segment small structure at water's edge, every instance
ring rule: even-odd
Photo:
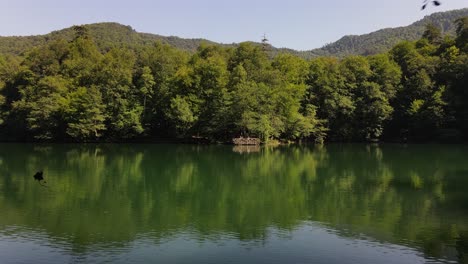
[[[240,137],[238,138],[233,138],[233,144],[238,145],[259,145],[261,144],[261,140],[258,138],[254,138],[246,137],[248,138]]]

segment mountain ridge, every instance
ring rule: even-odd
[[[433,24],[440,28],[442,33],[445,35],[454,35],[455,31],[454,20],[468,15],[468,8],[464,8],[460,9],[434,13],[423,18],[406,26],[384,28],[369,33],[357,35],[346,35],[334,42],[327,44],[320,48],[310,50],[309,52],[319,55],[345,56],[348,55],[367,55],[374,54],[386,51],[402,40],[413,41],[419,39],[422,35],[427,24]],[[376,45],[377,43],[377,47],[372,47]]]
[[[286,48],[279,48],[269,45],[266,47],[272,56],[278,53],[290,53],[304,58],[308,58],[320,56],[332,56],[341,57],[349,55],[370,55],[385,52],[399,42],[404,40],[413,41],[418,39],[422,36],[425,26],[430,23],[434,24],[440,28],[443,34],[453,35],[455,30],[453,21],[461,17],[468,16],[468,8],[460,9],[442,12],[434,13],[423,18],[407,26],[391,28],[386,28],[360,35],[346,35],[334,42],[327,44],[320,48],[302,51]],[[123,25],[116,22],[101,22],[85,25],[89,30],[90,34],[95,40],[100,49],[107,50],[116,46],[140,46],[149,45],[158,41],[168,44],[177,48],[192,52],[198,48],[201,43],[205,43],[230,47],[235,47],[240,43],[233,43],[229,44],[216,42],[201,38],[183,38],[175,36],[164,36],[157,34],[138,32],[130,26]],[[0,53],[19,55],[32,48],[60,38],[72,39],[74,34],[72,27],[56,30],[44,35],[20,36],[0,36]],[[245,41],[254,43],[261,46],[263,44],[253,41]]]

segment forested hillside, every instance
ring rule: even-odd
[[[117,23],[97,23],[86,25],[88,33],[93,39],[96,44],[101,51],[105,51],[115,47],[135,47],[153,44],[156,41],[166,43],[177,48],[192,51],[196,51],[201,42],[214,43],[207,40],[199,39],[184,39],[176,37],[166,37],[158,35],[137,32],[129,26],[125,26]],[[72,40],[74,36],[74,32],[73,27],[61,30],[55,31],[45,35],[18,37],[0,37],[0,53],[9,54],[14,54],[18,55],[30,49],[59,39]]]
[[[388,52],[372,56],[349,56],[342,59],[323,57],[307,60],[284,52],[272,58],[261,46],[243,42],[235,48],[203,43],[193,53],[159,42],[150,45],[132,46],[120,45],[102,48],[86,26],[76,26],[67,38],[57,38],[17,56],[9,54],[0,55],[0,136],[2,140],[71,141],[81,142],[96,141],[153,140],[164,138],[202,138],[213,141],[228,142],[234,137],[242,136],[259,137],[265,142],[272,140],[305,141],[364,141],[387,140],[410,141],[443,140],[457,141],[468,138],[468,16],[456,21],[456,36],[443,38],[440,28],[427,25],[422,38],[415,42],[401,41]]]
[[[398,43],[404,40],[409,41],[415,41],[421,38],[427,24],[431,24],[441,29],[442,34],[446,35],[455,36],[455,27],[453,23],[456,19],[463,17],[468,16],[468,8],[463,9],[437,13],[427,16],[423,19],[408,26],[395,28],[389,28],[363,35],[348,35],[333,43],[327,45],[319,49],[315,49],[304,53],[309,53],[313,55],[326,56],[336,56],[341,57],[349,55],[371,55],[386,52]]]
[[[320,56],[332,56],[341,57],[349,55],[372,55],[388,51],[399,42],[404,40],[411,41],[418,40],[422,35],[427,24],[432,24],[440,28],[443,34],[455,36],[455,28],[452,22],[461,17],[468,16],[468,8],[464,9],[432,14],[417,22],[409,26],[396,28],[383,29],[369,34],[357,36],[346,36],[335,42],[327,45],[321,48],[305,51],[298,51],[286,48],[278,48],[268,45],[266,49],[269,56],[273,57],[281,53],[289,53],[307,59]],[[239,47],[238,43],[226,44],[222,44],[203,39],[187,39],[171,36],[168,37],[159,35],[137,32],[129,26],[125,26],[117,23],[97,23],[86,25],[90,35],[94,40],[100,51],[104,52],[116,47],[125,47],[133,49],[137,49],[142,46],[151,45],[157,41],[170,45],[176,48],[191,52],[195,52],[201,43],[220,45],[224,47]],[[19,55],[31,49],[59,39],[72,40],[74,35],[73,28],[67,28],[44,35],[20,37],[0,37],[0,53]],[[251,42],[254,45],[262,45],[259,43]]]
[[[231,44],[221,44],[203,39],[186,39],[173,36],[169,37],[146,33],[141,33],[137,32],[129,26],[125,26],[117,23],[98,23],[85,25],[88,31],[89,36],[92,37],[99,50],[104,52],[117,47],[124,47],[132,49],[138,49],[143,46],[153,45],[156,42],[167,44],[178,49],[184,50],[192,53],[196,51],[201,44],[208,44],[219,45],[225,47],[235,47],[240,45],[235,43]],[[70,41],[74,36],[74,31],[72,27],[66,29],[55,31],[45,35],[18,37],[0,37],[0,53],[6,54],[19,55],[33,48],[58,40],[62,39]],[[277,48],[267,45],[269,55],[273,56],[281,52],[285,52],[298,55],[309,55],[291,49],[281,48]],[[260,43],[253,42],[251,44],[260,46]]]

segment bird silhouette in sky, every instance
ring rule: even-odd
[[[440,6],[441,4],[442,3],[436,0],[434,1],[424,0],[423,4],[422,9],[423,10],[427,7],[429,3],[431,3],[435,6]]]

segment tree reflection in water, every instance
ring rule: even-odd
[[[353,145],[257,147],[253,152],[225,146],[147,145],[49,145],[2,144],[0,148],[0,237],[13,227],[44,231],[54,239],[68,241],[78,253],[99,244],[114,247],[133,241],[139,236],[151,237],[154,243],[188,230],[198,238],[215,240],[225,234],[231,234],[240,241],[268,241],[268,228],[291,232],[306,222],[318,222],[345,238],[362,238],[414,247],[430,258],[447,258],[466,263],[468,254],[468,193],[466,189],[468,182],[468,148],[461,146],[447,146]],[[48,177],[48,189],[41,188],[30,178],[39,168],[43,168]]]

